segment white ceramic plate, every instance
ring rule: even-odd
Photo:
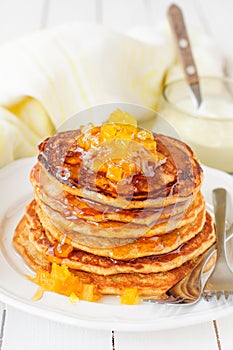
[[[32,189],[29,180],[29,172],[36,159],[29,158],[17,161],[4,168],[0,172],[0,233],[0,300],[27,312],[61,322],[88,328],[127,331],[144,331],[168,329],[195,324],[228,314],[233,312],[233,302],[229,305],[210,303],[202,301],[194,306],[167,306],[144,304],[132,306],[120,305],[118,297],[106,298],[98,303],[91,303],[82,301],[74,305],[70,303],[68,298],[52,293],[46,293],[40,301],[32,301],[32,297],[37,290],[37,286],[26,278],[24,274],[32,274],[31,270],[27,267],[21,258],[15,251],[12,245],[12,238],[14,229],[24,212],[24,208],[33,196]],[[228,221],[233,222],[233,178],[225,173],[204,167],[205,175],[203,190],[207,203],[211,206],[211,190],[216,187],[225,187],[229,192]],[[229,254],[233,254],[233,249],[229,246]]]

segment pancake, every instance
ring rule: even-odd
[[[73,247],[102,256],[107,256],[112,258],[125,260],[147,255],[166,253],[178,247],[182,243],[191,238],[201,230],[204,224],[205,216],[205,207],[198,215],[196,219],[192,223],[192,225],[187,225],[163,235],[158,236],[154,236],[150,238],[146,237],[142,237],[138,239],[130,241],[126,240],[116,240],[104,238],[100,238],[92,237],[92,241],[90,246],[78,243],[74,236],[72,240],[69,235],[65,235],[59,230],[52,225],[50,227],[51,230],[46,230],[49,234],[51,242],[56,241],[61,241],[65,236],[69,243],[71,243]],[[86,243],[85,237],[81,236],[81,240]],[[42,221],[44,227],[48,227],[44,221]],[[98,248],[96,241],[98,238]],[[36,213],[40,213],[38,209]],[[33,213],[31,217],[35,217]],[[108,244],[105,244],[107,240]]]
[[[150,237],[144,237],[134,240],[120,240],[95,237],[91,237],[91,245],[85,245],[86,241],[88,241],[85,236],[81,235],[78,241],[70,238],[70,235],[62,234],[62,232],[52,225],[49,226],[50,230],[46,228],[48,227],[47,222],[41,220],[42,224],[46,229],[46,235],[52,244],[63,241],[65,236],[66,242],[75,248],[83,250],[90,253],[117,259],[127,260],[147,255],[147,256],[155,254],[163,254],[171,251],[175,249],[180,245],[195,236],[203,227],[205,220],[205,206],[197,216],[196,220],[193,221],[191,226],[187,225],[184,226],[179,229],[174,230],[164,235]],[[35,211],[35,202],[28,207],[27,214],[30,221],[33,221],[40,212],[37,207],[37,214]],[[83,244],[77,243],[81,240]],[[98,243],[95,241],[98,240]]]
[[[59,212],[54,210],[47,205],[43,203],[35,196],[38,206],[38,214],[41,220],[49,230],[51,225],[55,226],[61,233],[66,234],[69,238],[78,242],[82,239],[81,234],[87,236],[94,236],[98,237],[95,244],[96,247],[101,246],[98,239],[102,237],[109,238],[113,238],[128,239],[132,238],[136,239],[142,237],[152,237],[152,236],[165,234],[173,230],[189,224],[194,221],[200,211],[204,208],[205,204],[202,196],[200,193],[190,208],[185,212],[177,215],[167,220],[166,219],[156,222],[156,224],[151,227],[144,225],[139,225],[132,223],[127,223],[115,221],[104,221],[97,223],[95,221],[79,219],[73,213],[68,217],[65,216],[63,212]],[[88,237],[85,238],[88,242]],[[90,240],[94,243],[93,239]]]
[[[120,273],[132,273],[136,272],[145,273],[153,273],[166,271],[178,267],[185,262],[194,258],[200,255],[214,243],[215,237],[212,220],[211,216],[207,212],[205,223],[201,231],[191,239],[186,242],[181,244],[177,249],[172,251],[168,254],[154,255],[124,261],[100,256],[88,253],[81,250],[74,250],[71,246],[71,250],[69,250],[68,244],[63,242],[57,242],[55,245],[51,243],[47,237],[43,228],[36,214],[31,224],[25,216],[25,226],[28,226],[27,230],[29,231],[29,239],[40,253],[47,256],[47,259],[53,262],[66,265],[70,268],[83,271],[92,272],[96,274],[106,275]],[[62,257],[64,250],[66,257]]]
[[[168,271],[159,273],[141,274],[143,273],[125,274],[118,274],[106,276],[81,271],[71,270],[83,283],[96,285],[99,293],[105,295],[118,295],[127,288],[137,288],[138,292],[140,296],[148,296],[153,295],[159,297],[163,295],[169,289],[191,271],[198,261],[196,258],[185,263],[178,268]],[[30,267],[35,271],[41,270],[50,271],[51,267],[51,264],[44,255],[37,251],[28,238],[28,228],[25,224],[25,216],[20,222],[16,229],[13,241],[15,247]]]
[[[118,244],[111,248],[97,248],[81,245],[76,245],[74,241],[70,240],[66,235],[62,235],[60,231],[53,230],[53,234],[47,229],[45,229],[46,235],[49,240],[53,245],[64,242],[70,245],[74,248],[83,250],[96,255],[105,256],[115,259],[128,260],[147,255],[162,254],[167,253],[179,247],[183,243],[187,241],[196,235],[202,229],[205,222],[205,210],[202,210],[195,221],[192,224],[192,226],[185,226],[180,229],[175,230],[165,235],[159,236],[155,236],[151,238],[140,238],[130,243],[123,245]],[[37,232],[36,236],[33,232],[33,239],[41,235],[41,222],[39,222],[39,218],[36,209],[36,202],[32,201],[28,207],[26,213],[27,218],[30,223],[31,227],[36,227]],[[47,226],[43,226],[44,229]]]
[[[48,176],[42,185],[40,173],[40,167],[38,163],[32,169],[30,178],[35,192],[35,196],[41,201],[56,211],[62,212],[67,217],[76,216],[80,219],[89,220],[96,222],[109,221],[113,221],[128,222],[150,226],[159,220],[167,220],[171,217],[185,212],[196,198],[191,198],[185,201],[176,203],[166,207],[158,208],[130,209],[125,209],[108,206],[79,197],[63,191],[61,184]]]
[[[74,131],[64,132],[47,139],[40,144],[38,160],[47,173],[51,175],[63,185],[63,189],[71,194],[115,207],[125,208],[160,207],[170,205],[180,201],[186,200],[200,189],[202,178],[202,170],[194,153],[187,145],[182,142],[172,138],[157,134],[152,134],[156,143],[156,151],[164,156],[164,162],[148,161],[147,168],[150,166],[150,172],[139,172],[127,181],[116,182],[108,178],[106,172],[102,171],[97,173],[93,171],[89,163],[85,163],[87,159],[102,157],[101,148],[100,153],[90,154],[77,143],[81,133],[80,129]],[[98,134],[100,131],[100,127],[96,127]]]
[[[28,234],[29,234],[30,229],[30,225],[26,224],[28,223],[28,221],[25,215],[23,217],[18,224],[15,230],[15,231],[13,239],[13,244],[18,253],[22,256],[25,261],[32,269],[36,271],[39,268],[46,271],[49,271],[51,267],[51,263],[46,259],[44,255],[39,253],[35,248],[33,244],[30,242]]]

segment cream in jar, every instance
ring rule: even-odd
[[[228,80],[226,85],[219,78],[206,78],[202,80],[203,96],[203,103],[198,109],[194,101],[190,96],[191,94],[185,86],[185,82],[180,81],[176,83],[172,83],[165,88],[162,100],[160,106],[160,114],[168,120],[176,129],[182,139],[194,149],[201,162],[209,166],[229,172],[233,172],[233,82],[231,86]],[[179,89],[174,92],[173,89]]]

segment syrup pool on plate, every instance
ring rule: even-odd
[[[160,114],[168,120],[176,129],[182,139],[192,147],[197,154],[201,162],[211,167],[220,169],[227,172],[233,172],[233,81],[228,79],[218,78],[201,78],[201,88],[203,100],[202,104],[198,109],[192,97],[186,82],[181,80],[168,84],[164,89],[160,104]]]

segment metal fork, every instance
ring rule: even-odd
[[[205,265],[214,252],[216,247],[212,246],[198,259],[197,263],[193,269],[181,280],[166,292],[167,297],[158,299],[152,296],[143,298],[142,301],[148,303],[162,304],[177,305],[193,305],[201,299],[202,283],[201,275]]]
[[[217,256],[215,266],[204,287],[203,292],[203,297],[207,300],[211,300],[214,296],[218,300],[222,296],[227,300],[229,296],[233,294],[233,273],[228,264],[226,254],[225,237],[226,239],[225,221],[226,223],[226,208],[227,194],[226,190],[222,188],[218,188],[213,191],[213,199],[214,211],[216,230],[216,238]]]
[[[193,305],[197,303],[201,299],[202,295],[203,284],[202,277],[202,273],[206,264],[209,260],[216,250],[216,244],[207,250],[200,258],[194,268],[180,281],[166,292],[168,297],[161,299],[157,299],[153,296],[147,297],[142,300],[143,302],[160,304],[179,305]],[[231,239],[233,235],[233,225],[232,223],[227,232],[227,240]],[[214,220],[217,222],[219,220],[218,217]],[[214,200],[214,205],[216,204]],[[217,207],[215,211],[217,211]],[[225,221],[225,215],[224,218]]]

